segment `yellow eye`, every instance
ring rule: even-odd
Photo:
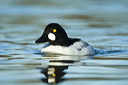
[[[58,30],[54,29],[53,28],[53,32],[56,32]]]

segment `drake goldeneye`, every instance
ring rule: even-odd
[[[49,42],[49,43],[45,45],[41,51],[42,52],[47,52],[56,53],[68,55],[88,55],[92,54],[91,55],[95,54],[95,51],[93,47],[86,42],[85,42],[80,39],[76,38],[69,38],[66,32],[65,31],[59,24],[55,23],[51,23],[47,25],[41,37],[34,42],[36,43],[40,43]]]

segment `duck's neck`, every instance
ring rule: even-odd
[[[68,45],[69,39],[70,38],[62,38],[58,39],[54,41],[49,41],[49,44],[52,45],[53,45],[66,46]]]

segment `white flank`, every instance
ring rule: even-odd
[[[84,48],[84,42],[80,41],[80,42],[75,43],[72,45],[68,47],[56,46],[51,45],[43,48],[41,51],[42,52],[47,52],[58,53],[68,55],[84,55],[95,54],[95,52],[94,48],[90,45],[89,44],[86,48],[86,45]],[[80,49],[82,50],[77,50]]]

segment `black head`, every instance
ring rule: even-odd
[[[59,45],[63,46],[68,44],[68,37],[65,31],[59,24],[55,23],[51,23],[47,25],[42,35],[39,39],[34,42],[36,43],[40,43],[49,42],[51,46],[52,45]]]

